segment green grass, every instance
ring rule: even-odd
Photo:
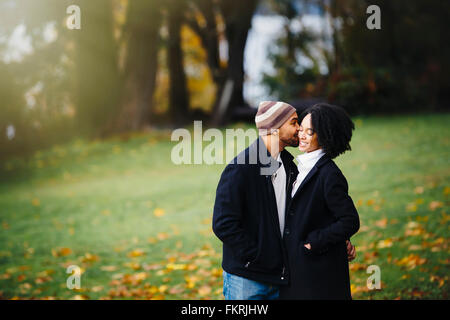
[[[170,142],[170,132],[150,132],[116,137],[103,141],[77,141],[38,152],[27,158],[13,158],[3,164],[0,173],[0,298],[114,299],[221,299],[221,243],[211,232],[211,219],[216,186],[224,165],[174,165],[170,159],[171,151],[177,142]],[[361,217],[361,230],[351,239],[357,248],[357,258],[350,264],[353,298],[358,299],[447,299],[449,290],[449,216],[450,170],[449,161],[450,141],[450,114],[357,118],[351,151],[335,160],[349,181],[350,193]],[[66,285],[68,265],[76,265],[82,267],[81,290],[69,290]],[[368,290],[366,284],[368,265],[379,265],[381,272],[382,290]],[[288,148],[294,155],[298,150]],[[252,127],[237,124],[233,127]]]

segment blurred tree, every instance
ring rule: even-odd
[[[24,124],[24,109],[20,106],[23,101],[23,97],[21,100],[20,93],[22,88],[16,83],[14,75],[11,71],[10,66],[2,63],[0,66],[0,96],[1,100],[0,117],[0,159],[5,158],[9,152],[13,152],[19,149],[26,149],[27,147],[28,137],[26,128],[26,124]],[[8,135],[8,128],[15,131]]]
[[[449,102],[450,82],[447,75],[450,70],[448,58],[450,51],[449,33],[443,32],[447,27],[448,14],[450,10],[450,3],[438,0],[422,1],[389,1],[385,0],[365,1],[348,0],[344,1],[333,0],[331,5],[333,18],[340,22],[336,44],[340,48],[339,66],[330,73],[327,93],[330,99],[340,104],[345,104],[352,113],[395,112],[403,112],[413,110],[435,110],[440,107],[448,106]],[[366,12],[367,7],[374,4],[381,8],[381,30],[369,30],[366,26],[366,21],[369,16]]]
[[[181,27],[184,22],[184,18],[187,7],[185,0],[167,0],[168,15],[167,24],[168,30],[167,49],[170,85],[169,83],[169,111],[174,125],[178,126],[188,122],[191,119],[188,117],[189,107],[189,99],[187,85],[187,81],[183,61],[183,54],[181,44]]]
[[[216,92],[216,87],[212,78],[211,71],[208,66],[207,59],[207,54],[202,44],[200,37],[186,24],[184,24],[181,31],[184,60],[189,95],[191,118],[198,120],[202,119],[206,120],[212,109]]]
[[[243,65],[244,53],[248,32],[251,26],[251,21],[259,0],[249,0],[245,1],[233,0],[218,0],[214,1],[206,0],[191,0],[193,9],[187,20],[190,27],[199,34],[203,45],[208,54],[208,62],[214,82],[218,88],[212,114],[211,121],[212,125],[219,125],[228,121],[231,117],[237,108],[247,106],[243,96],[244,70]],[[223,63],[220,59],[220,42],[226,40],[227,46],[227,57]]]
[[[140,1],[129,1],[128,5],[125,25],[123,31],[123,37],[126,44],[122,94],[120,102],[120,109],[115,126],[122,130],[136,130],[150,123],[151,112],[153,103],[153,95],[156,85],[157,61],[157,57],[159,45],[159,32],[162,22],[161,13],[161,7],[162,1],[158,0]]]
[[[371,0],[272,0],[273,7],[278,14],[287,17],[286,27],[291,19],[301,19],[302,11],[297,8],[305,8],[310,5],[320,8],[322,21],[328,20],[332,31],[331,40],[332,50],[323,50],[322,55],[319,59],[326,61],[328,72],[318,72],[317,64],[310,52],[311,44],[316,44],[324,40],[318,35],[307,34],[303,31],[292,33],[287,26],[285,36],[278,41],[278,49],[270,54],[276,73],[265,75],[264,82],[272,92],[284,100],[314,96],[325,97],[331,102],[345,106],[352,114],[359,114],[395,112],[407,112],[413,110],[435,110],[447,108],[450,103],[450,82],[447,75],[450,71],[450,64],[448,58],[450,51],[449,33],[443,32],[446,28],[450,3],[437,0],[424,1],[416,0],[405,1]],[[369,30],[365,23],[370,16],[366,11],[369,5],[378,5],[381,10],[381,30]],[[294,51],[312,61],[312,66],[302,65],[300,59],[291,59]]]
[[[283,26],[284,35],[277,40],[275,46],[271,46],[269,50],[268,56],[271,61],[276,72],[264,73],[262,82],[267,86],[271,95],[276,95],[280,100],[291,101],[301,98],[307,98],[315,96],[319,93],[318,89],[320,86],[318,81],[322,76],[319,69],[318,59],[313,53],[311,49],[311,44],[320,40],[319,36],[301,24],[301,30],[295,30],[292,26],[294,22],[301,22],[307,6],[312,1],[288,0],[273,0],[269,2],[273,10],[278,14],[285,18]],[[302,65],[298,62],[306,59],[310,62],[310,66]]]
[[[120,84],[118,61],[118,49],[113,33],[113,16],[111,0],[100,0],[95,2],[88,0],[79,0],[74,2],[82,8],[82,24],[80,30],[72,30],[73,38],[76,50],[74,58],[75,68],[76,115],[81,132],[91,135],[102,131],[104,127],[116,114],[119,102]]]
[[[53,143],[58,143],[72,134],[73,115],[70,101],[73,96],[70,91],[71,67],[67,45],[68,36],[67,30],[64,26],[65,11],[68,1],[48,0],[43,0],[39,2],[28,0],[21,1],[0,1],[0,98],[2,102],[0,108],[0,141],[1,157],[9,153],[23,153]]]

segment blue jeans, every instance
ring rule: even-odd
[[[278,298],[279,294],[279,286],[259,282],[251,280],[235,275],[223,271],[223,293],[226,300],[274,300]]]

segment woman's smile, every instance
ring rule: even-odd
[[[316,150],[320,148],[318,141],[317,135],[312,127],[311,119],[311,115],[307,114],[301,122],[298,134],[299,140],[299,150],[303,152],[311,152]]]

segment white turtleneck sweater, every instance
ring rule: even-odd
[[[299,155],[296,158],[298,162],[298,168],[299,174],[298,172],[297,178],[293,185],[291,196],[292,197],[294,196],[302,182],[321,157],[325,154],[322,149],[317,149],[317,150]]]
[[[283,237],[283,233],[285,221],[284,217],[285,215],[286,189],[286,174],[283,163],[281,157],[281,153],[278,153],[277,161],[282,164],[277,171],[272,175],[272,181],[276,199],[278,213],[280,229],[281,234]]]

